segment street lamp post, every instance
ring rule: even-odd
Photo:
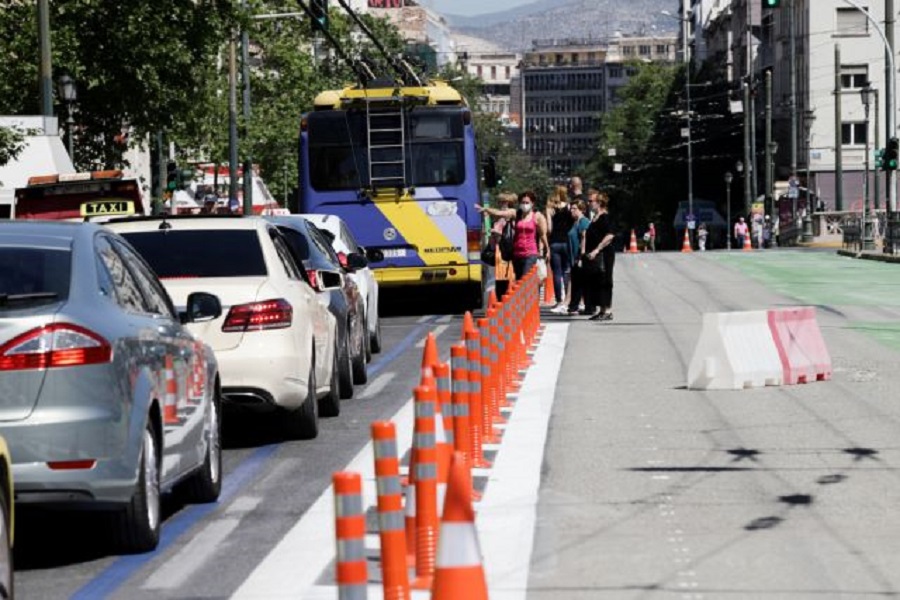
[[[871,230],[868,223],[867,214],[869,199],[869,163],[870,159],[869,132],[869,120],[870,106],[875,90],[871,87],[871,83],[867,82],[866,86],[860,90],[864,111],[864,124],[866,133],[865,138],[864,185],[864,189],[861,219],[861,226],[860,230],[861,240],[861,248],[864,250],[870,250],[874,249],[874,242],[870,234]]]
[[[72,113],[72,106],[77,99],[77,88],[74,80],[69,74],[62,74],[58,80],[58,90],[60,97],[65,105],[67,112],[66,129],[68,153],[74,164],[74,145],[73,141],[74,131],[74,119]]]
[[[731,186],[733,179],[732,173],[730,171],[725,173],[724,178],[726,185],[726,211],[727,215],[726,220],[726,230],[727,250],[731,250],[732,246],[731,241]]]

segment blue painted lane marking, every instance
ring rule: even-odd
[[[95,600],[109,597],[139,570],[158,557],[198,523],[239,494],[264,468],[265,464],[274,456],[281,444],[275,444],[261,447],[256,450],[223,479],[222,490],[218,502],[209,504],[188,506],[174,517],[166,521],[161,530],[159,545],[156,550],[147,553],[120,557],[71,596],[72,600]],[[418,341],[431,328],[438,317],[433,316],[416,328],[389,351],[383,354],[366,369],[371,378],[385,369]]]
[[[161,530],[160,541],[156,550],[144,554],[124,556],[119,558],[79,590],[70,597],[74,600],[90,600],[108,597],[129,578],[142,567],[159,556],[196,524],[236,496],[252,479],[258,475],[263,464],[273,456],[280,445],[274,444],[258,448],[224,479],[218,502],[204,505],[190,505],[173,518],[165,522]]]

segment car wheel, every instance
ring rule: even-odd
[[[353,382],[358,385],[365,384],[368,379],[366,367],[366,356],[367,336],[365,331],[358,331],[359,335],[354,338],[358,340],[356,351],[353,356],[352,367]],[[359,327],[364,327],[364,324]]]
[[[122,550],[127,553],[138,553],[151,551],[158,546],[161,515],[160,487],[159,451],[153,423],[149,421],[143,434],[137,485],[131,501],[119,515],[120,522],[116,530]]]
[[[313,439],[317,437],[319,429],[318,418],[319,409],[317,397],[316,362],[313,352],[308,381],[307,397],[301,406],[295,409],[287,411],[287,417],[284,424],[287,435],[293,439]]]
[[[4,489],[0,496],[0,529],[0,574],[0,598],[9,599],[14,597],[14,579],[13,556],[11,544],[11,500]]]
[[[370,341],[371,351],[374,353],[380,353],[382,349],[382,342],[381,321],[380,317],[376,315],[376,326],[375,331],[370,334]]]
[[[184,483],[184,496],[186,501],[192,503],[208,503],[215,502],[220,495],[222,482],[221,473],[221,434],[222,428],[220,411],[221,402],[218,396],[218,390],[215,390],[210,403],[206,425],[208,438],[205,459],[201,469],[196,472]]]
[[[353,386],[354,381],[353,374],[353,356],[351,348],[351,325],[348,323],[342,346],[343,350],[340,354],[339,377],[339,393],[341,399],[348,399],[352,398],[354,393]]]
[[[321,415],[328,417],[335,417],[340,414],[341,404],[339,376],[338,352],[336,348],[333,354],[333,362],[331,374],[331,383],[328,394],[322,399],[319,408]]]

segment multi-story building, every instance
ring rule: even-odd
[[[396,26],[417,55],[433,70],[448,64],[455,64],[457,60],[456,52],[449,25],[444,17],[413,0],[368,0],[367,12],[377,17],[387,18]]]
[[[482,80],[482,97],[480,101],[480,109],[485,112],[493,113],[506,122],[511,118],[511,82],[518,74],[522,55],[504,50],[498,46],[480,38],[456,34],[454,38],[456,51],[461,65],[469,74]]]
[[[778,147],[772,158],[775,182],[786,181],[795,166],[800,177],[832,209],[859,208],[865,188],[864,170],[867,147],[870,155],[875,147],[875,99],[871,98],[870,119],[866,123],[864,98],[861,92],[869,84],[878,90],[877,110],[882,120],[879,131],[880,145],[884,147],[887,134],[884,123],[886,82],[884,43],[865,14],[843,0],[792,0],[775,9],[763,9],[757,0],[693,0],[689,17],[700,26],[710,64],[726,67],[726,77],[738,92],[748,82],[753,92],[751,129],[755,134],[750,143],[754,147],[759,197],[765,194],[763,175],[765,168],[765,70],[772,72],[772,116],[773,138]],[[864,7],[875,22],[884,23],[884,2],[873,2]],[[841,157],[842,186],[837,186],[838,147]],[[874,192],[876,175],[871,173],[868,188]],[[838,94],[840,99],[840,115],[836,111]],[[792,67],[795,83],[792,90]]]
[[[675,37],[617,37],[607,40],[590,38],[534,41],[532,50],[526,53],[523,61],[520,93],[523,147],[535,163],[546,168],[555,176],[570,175],[579,170],[596,151],[600,130],[600,116],[615,104],[618,89],[626,83],[634,68],[631,63],[639,61],[672,61],[675,57]]]

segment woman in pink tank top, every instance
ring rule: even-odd
[[[513,267],[516,279],[520,279],[534,267],[538,259],[542,257],[546,258],[549,252],[549,244],[547,234],[548,228],[544,215],[535,210],[535,194],[529,190],[519,196],[518,210],[512,209],[497,209],[475,205],[476,211],[485,212],[494,218],[515,219],[515,232],[513,242]]]

